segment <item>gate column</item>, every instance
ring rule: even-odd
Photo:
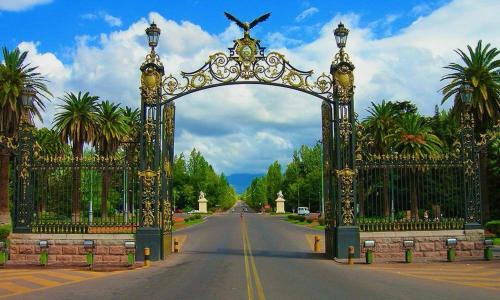
[[[158,55],[154,50],[157,45],[160,33],[160,29],[153,23],[146,31],[151,49],[140,69],[141,71],[141,116],[140,147],[139,182],[140,204],[141,205],[139,227],[136,233],[136,239],[137,249],[136,254],[137,260],[142,261],[144,258],[144,248],[150,248],[150,258],[152,261],[161,259],[162,249],[162,238],[160,226],[160,178],[161,172],[160,168],[161,120],[161,81],[164,74],[164,69]]]
[[[355,210],[356,204],[355,184],[357,173],[355,165],[355,123],[354,102],[353,98],[354,94],[354,77],[353,75],[354,65],[350,62],[348,54],[344,51],[349,30],[341,22],[334,32],[337,44],[340,50],[336,55],[330,71],[334,84],[333,88],[334,102],[333,114],[334,120],[334,168],[333,170],[335,193],[334,192],[336,219],[333,235],[333,256],[339,258],[347,258],[348,254],[348,247],[353,246],[355,250],[355,257],[360,257],[360,245],[359,228],[356,222],[356,214]]]

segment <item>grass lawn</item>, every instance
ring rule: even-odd
[[[287,218],[283,218],[283,220],[297,225],[306,227],[311,228],[317,230],[324,230],[325,226],[321,225],[316,221],[313,221],[312,223],[297,221],[299,220],[294,220]]]
[[[179,222],[176,222],[173,227],[173,231],[178,230],[180,229],[189,227],[194,225],[197,224],[204,222],[205,220],[206,219],[203,218],[199,219],[191,220],[187,222],[183,221]]]
[[[500,245],[500,238],[494,238],[493,243],[495,245]]]

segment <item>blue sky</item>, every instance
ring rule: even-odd
[[[83,1],[67,0],[0,0],[0,27],[4,45],[15,48],[21,41],[32,40],[41,42],[37,48],[41,51],[50,51],[60,56],[67,62],[71,58],[65,53],[75,48],[75,37],[87,35],[93,36],[126,28],[153,10],[166,18],[180,22],[186,20],[199,25],[205,30],[214,34],[224,31],[229,22],[222,14],[225,10],[244,20],[249,20],[267,12],[272,12],[272,18],[262,27],[256,29],[254,33],[281,32],[291,39],[303,42],[308,42],[317,37],[319,27],[338,14],[357,13],[360,17],[360,26],[371,26],[375,34],[380,37],[390,35],[407,26],[420,17],[449,2],[444,0],[432,1],[410,0],[401,1],[397,0],[375,1],[366,0],[348,1],[314,1],[292,0],[262,1],[204,1],[188,0],[178,1],[156,0],[143,1],[121,0],[87,0]],[[24,7],[20,3],[9,11],[1,2],[42,3],[34,6],[28,5]]]
[[[29,52],[28,58],[48,79],[54,98],[43,114],[44,120],[38,124],[50,127],[61,96],[68,91],[87,91],[104,99],[135,107],[139,105],[139,67],[148,51],[144,30],[153,19],[162,30],[158,51],[168,73],[178,76],[179,72],[197,70],[213,52],[226,51],[233,40],[242,36],[241,30],[224,17],[223,12],[228,11],[243,20],[249,21],[265,12],[272,12],[272,17],[252,30],[252,36],[259,38],[268,50],[279,51],[298,69],[314,70],[317,75],[329,71],[329,66],[337,50],[332,32],[340,20],[351,30],[346,48],[355,66],[355,108],[361,117],[366,116],[366,108],[373,102],[388,100],[412,100],[423,114],[433,114],[435,105],[447,108],[450,104],[441,105],[440,80],[446,64],[459,59],[453,49],[474,45],[481,39],[498,47],[500,43],[499,27],[500,0],[460,0],[312,1],[295,0],[281,1],[161,1],[157,0],[141,1],[0,0],[0,20],[1,44],[11,48],[16,47]],[[303,144],[313,145],[321,136],[320,117],[320,102],[307,95],[285,89],[251,86],[212,89],[186,96],[177,101],[176,152],[188,152],[194,147],[200,150],[216,169],[227,173],[263,173],[275,159],[286,165],[294,150]]]

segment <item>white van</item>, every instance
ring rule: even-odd
[[[309,207],[298,207],[297,213],[298,215],[302,215],[306,216],[310,214],[310,212],[308,208]]]

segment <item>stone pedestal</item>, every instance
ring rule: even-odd
[[[208,213],[207,206],[207,202],[209,201],[205,199],[205,194],[202,192],[200,192],[199,201],[198,199],[199,207],[198,211],[201,213]]]
[[[281,213],[285,214],[285,206],[284,204],[286,200],[284,199],[281,190],[278,194],[278,198],[275,200],[276,204],[276,213],[280,214]]]

